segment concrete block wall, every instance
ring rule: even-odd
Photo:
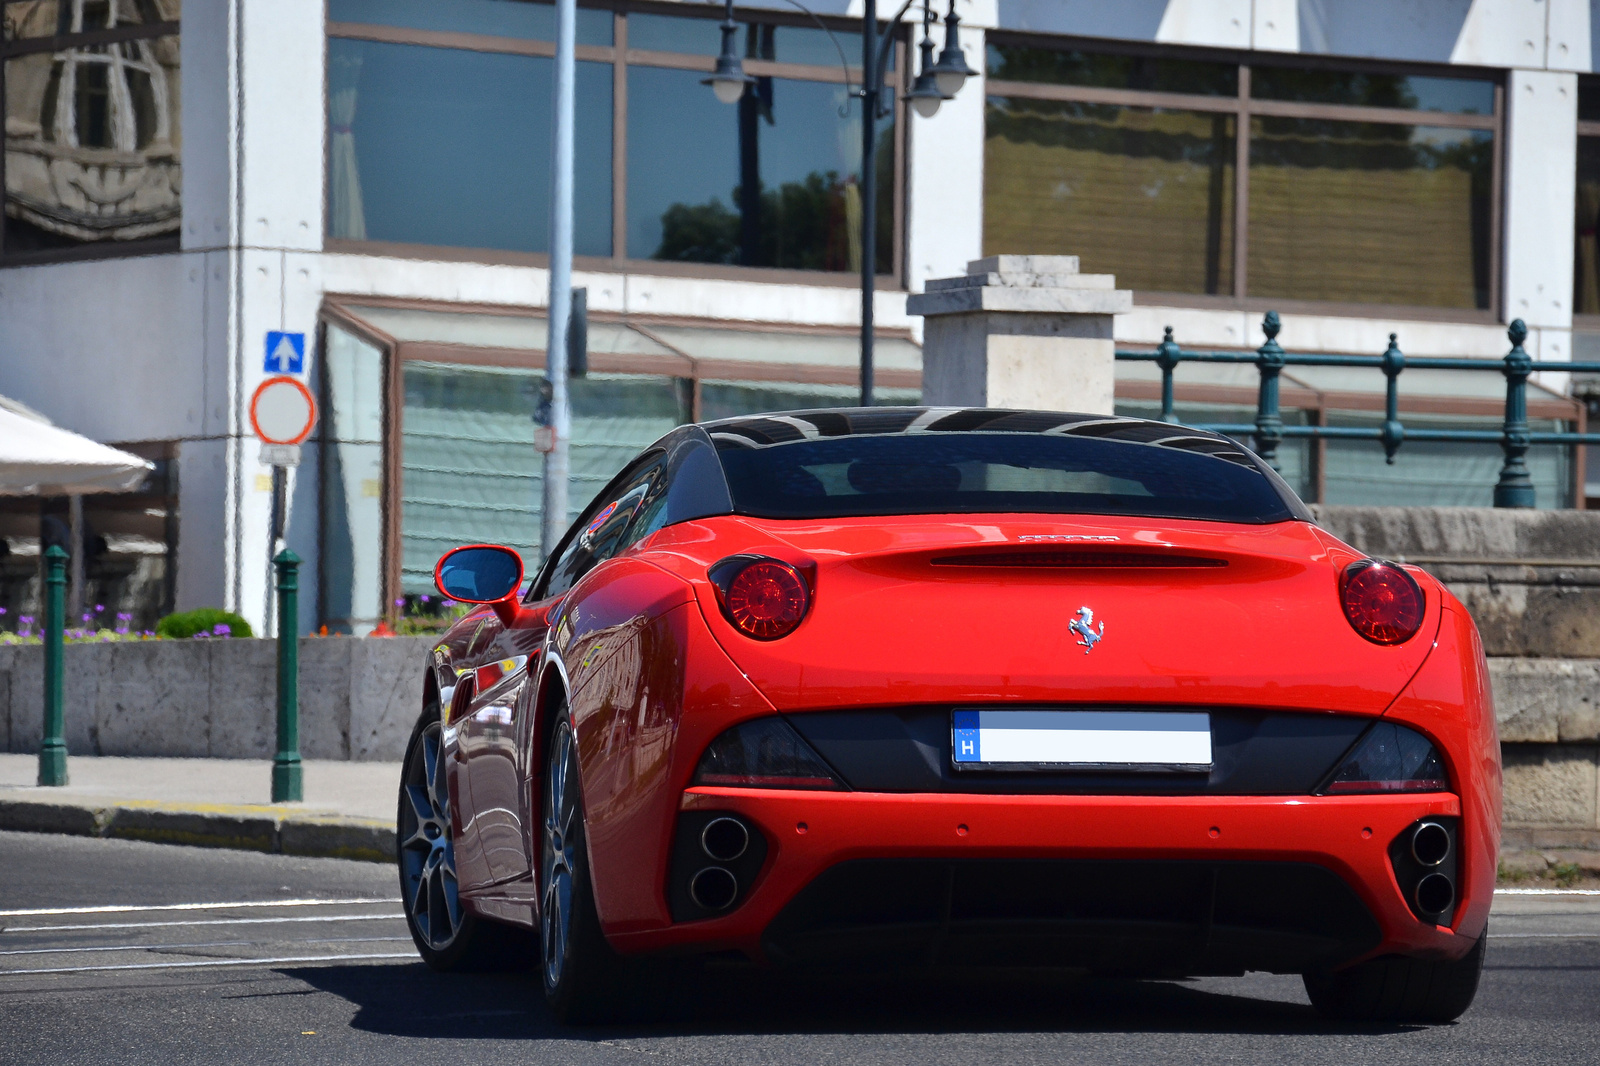
[[[69,645],[64,651],[65,728],[70,755],[271,758],[276,744],[276,640],[251,640],[126,642]],[[425,636],[379,639],[303,638],[300,643],[300,747],[305,758],[399,761],[421,705],[425,658],[432,641]],[[42,645],[0,647],[0,750],[19,753],[37,752],[42,728],[43,672]]]

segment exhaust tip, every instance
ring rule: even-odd
[[[738,882],[732,873],[720,867],[707,867],[694,874],[689,883],[689,894],[694,903],[705,910],[718,911],[725,909],[733,903],[738,893]]]
[[[1450,879],[1441,873],[1432,873],[1422,878],[1417,885],[1414,896],[1418,909],[1427,914],[1440,914],[1449,910],[1454,902],[1454,887]]]
[[[725,816],[716,818],[707,824],[702,831],[700,839],[702,851],[713,860],[720,862],[731,862],[743,855],[749,846],[750,832],[742,822],[734,818]]]
[[[1411,841],[1411,852],[1414,859],[1422,866],[1438,866],[1448,857],[1451,845],[1450,833],[1443,826],[1435,822],[1423,822],[1414,831]]]

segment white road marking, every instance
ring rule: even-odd
[[[378,953],[283,957],[252,959],[211,960],[199,962],[181,962],[28,969],[0,971],[0,976],[33,975],[68,973],[142,970],[173,968],[206,968],[210,967],[255,966],[361,960],[419,959],[418,953],[414,951],[402,953]]]
[[[168,922],[98,923],[88,924],[0,927],[0,933],[24,933],[52,931],[117,930],[124,929],[151,929],[156,928],[298,923],[323,923],[347,921],[388,920],[404,920],[404,914],[359,914],[297,917],[214,919]]]
[[[0,956],[108,952],[158,951],[226,947],[258,947],[269,943],[312,944],[387,942],[410,942],[411,937],[351,937],[347,938],[312,938],[274,941],[235,941],[177,944],[136,944],[16,949],[0,951]],[[0,970],[1,975],[8,971]]]
[[[1564,896],[1600,896],[1600,889],[1503,888],[1495,889],[1495,895]]]
[[[1591,939],[1600,938],[1600,932],[1551,932],[1549,933],[1490,933],[1490,938],[1496,939],[1513,938],[1587,938]]]
[[[341,899],[310,898],[306,899],[195,903],[156,905],[110,905],[77,907],[0,910],[0,917],[16,917],[83,914],[202,910],[246,908],[262,908],[388,904],[398,904],[402,902],[399,898],[369,898]]]

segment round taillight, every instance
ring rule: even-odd
[[[799,625],[808,610],[810,594],[804,579],[794,567],[778,560],[763,558],[740,559],[738,569],[731,572],[721,564],[712,569],[720,590],[723,609],[730,622],[744,634],[758,640],[773,640],[787,635]]]
[[[1424,596],[1420,587],[1410,575],[1393,565],[1370,559],[1351,564],[1345,571],[1341,591],[1341,604],[1351,626],[1364,638],[1377,644],[1390,645],[1403,643],[1415,635],[1420,628],[1424,617]]]

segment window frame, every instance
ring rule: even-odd
[[[627,17],[633,13],[703,20],[710,40],[721,20],[720,7],[634,0],[581,0],[581,8],[612,11],[613,45],[575,45],[576,60],[612,64],[611,256],[573,256],[575,269],[655,275],[859,288],[859,273],[647,259],[629,255],[626,247],[628,159],[628,71],[631,65],[714,73],[716,56],[629,49]],[[325,49],[333,39],[412,45],[553,59],[554,41],[334,21],[325,15]],[[902,75],[909,56],[906,26],[895,32],[893,68],[885,76],[886,91],[895,99],[891,271],[875,275],[879,292],[904,289],[909,109],[900,98]],[[323,233],[324,246],[327,251],[446,261],[548,267],[548,253],[336,238]],[[848,73],[839,67],[744,59],[747,74],[844,85]],[[740,21],[812,29],[818,24],[802,15],[763,9],[735,9]],[[859,37],[861,21],[820,15],[819,19],[832,33]],[[326,137],[323,176],[324,220],[331,218],[331,148]],[[859,84],[861,67],[848,66],[849,82]]]
[[[986,44],[1231,64],[1238,66],[1238,83],[1234,95],[1209,95],[986,79],[985,95],[1233,115],[1235,124],[1232,293],[1214,294],[1134,290],[1135,304],[1260,312],[1269,308],[1289,313],[1373,316],[1437,321],[1498,323],[1502,319],[1503,211],[1505,136],[1505,72],[1484,67],[1374,61],[1295,54],[1275,63],[1267,53],[1205,48],[1164,46],[1067,36],[1048,36],[997,30],[988,32]],[[1492,136],[1488,245],[1488,308],[1450,308],[1368,302],[1328,301],[1252,296],[1248,288],[1250,151],[1252,117],[1272,117],[1440,127],[1489,131]],[[1291,66],[1298,68],[1487,81],[1493,83],[1494,105],[1490,115],[1261,99],[1250,97],[1253,68]]]
[[[6,169],[7,142],[4,129],[0,127],[0,267],[156,254],[177,251],[181,247],[182,199],[180,192],[179,226],[171,235],[126,241],[102,240],[69,247],[15,252],[6,248],[5,204],[9,197]],[[168,37],[181,37],[181,19],[161,22],[127,25],[72,34],[0,40],[0,115],[7,114],[6,72],[11,60],[27,55],[54,52],[91,45],[106,45]],[[4,20],[8,8],[27,0],[0,0],[0,21]],[[174,100],[174,112],[181,112],[181,100]],[[180,150],[179,163],[181,173],[182,157]]]

